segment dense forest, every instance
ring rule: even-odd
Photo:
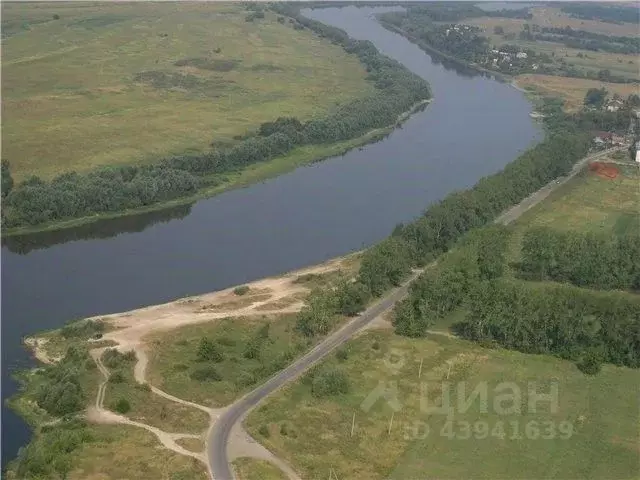
[[[456,244],[456,248],[440,259],[436,268],[427,270],[412,286],[408,298],[396,305],[393,322],[397,334],[413,337],[425,337],[430,326],[459,309],[464,313],[463,320],[454,325],[454,329],[463,337],[491,346],[496,345],[529,353],[553,354],[576,361],[586,373],[597,373],[601,361],[640,368],[640,297],[626,293],[589,290],[565,284],[524,281],[505,276],[509,228],[494,226],[473,231]],[[598,258],[596,249],[608,243],[604,238],[598,240],[598,245],[571,244],[572,252],[563,251],[575,261],[571,264],[562,257],[558,263],[546,253],[557,251],[553,237],[576,238],[582,234],[536,230],[527,233],[523,246],[523,263],[534,268],[531,276],[538,280],[571,281],[574,274],[576,285],[604,288],[628,286],[637,281],[639,237],[609,240],[610,255],[604,259]],[[534,237],[537,244],[533,249],[537,255],[530,254]]]
[[[614,237],[589,233],[565,232],[547,228],[535,228],[526,232],[522,245],[522,255],[520,267],[524,276],[537,280],[552,280],[571,283],[578,286],[602,289],[640,290],[640,235],[629,235]]]
[[[179,155],[165,159],[153,165],[104,167],[86,174],[66,173],[50,181],[44,181],[34,176],[16,185],[12,182],[8,162],[3,163],[2,202],[2,226],[8,228],[39,225],[48,222],[144,207],[194,193],[202,186],[213,186],[225,180],[225,175],[252,164],[265,161],[284,154],[301,145],[330,143],[357,137],[371,130],[395,124],[400,116],[418,102],[429,98],[431,94],[427,83],[397,62],[380,54],[371,42],[352,40],[343,31],[306,18],[299,14],[297,5],[275,4],[272,8],[280,15],[289,16],[296,28],[306,28],[342,47],[359,58],[368,72],[367,78],[377,89],[372,96],[355,100],[341,106],[325,118],[301,122],[294,118],[279,119],[261,126],[258,134],[245,139],[231,147],[193,155]]]

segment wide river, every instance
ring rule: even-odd
[[[397,60],[430,83],[435,100],[422,112],[416,114],[384,140],[262,183],[165,212],[102,222],[73,230],[11,239],[2,246],[2,400],[17,391],[10,372],[34,364],[20,342],[25,335],[60,326],[71,319],[124,310],[227,287],[327,260],[377,242],[389,234],[396,224],[416,218],[427,206],[455,190],[469,188],[482,177],[498,171],[543,136],[541,128],[529,116],[532,106],[519,91],[508,85],[438,61],[402,37],[383,29],[371,15],[385,8],[347,7],[304,12],[312,18],[343,29],[355,38],[371,40],[381,52]],[[30,432],[22,420],[3,406],[2,429],[2,464],[15,457],[18,449],[29,441]]]

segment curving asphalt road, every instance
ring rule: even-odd
[[[395,304],[405,296],[412,281],[416,279],[421,272],[416,272],[401,286],[393,290],[375,304],[317,345],[312,350],[263,384],[230,406],[218,419],[209,432],[207,446],[208,458],[213,480],[233,480],[234,476],[231,470],[226,451],[232,427],[241,420],[264,398],[290,381],[295,379],[311,366],[329,354],[334,349],[347,341],[359,330]],[[578,161],[568,175],[552,181],[530,196],[498,217],[496,223],[509,224],[525,212],[542,201],[552,192],[567,182],[583,169],[587,163],[626,147],[618,147],[593,154]]]
[[[409,284],[422,272],[415,272],[403,285],[393,290],[383,298],[335,332],[330,335],[305,355],[271,378],[266,382],[230,406],[218,419],[209,432],[207,447],[211,474],[214,480],[233,480],[233,476],[228,459],[226,450],[232,427],[263,399],[273,392],[300,375],[311,366],[326,356],[337,347],[349,340],[357,331],[390,308],[407,294]]]

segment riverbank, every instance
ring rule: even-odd
[[[10,467],[7,479],[28,478],[42,468],[50,475],[64,471],[72,478],[77,478],[79,464],[84,464],[87,471],[98,471],[102,475],[115,475],[114,467],[98,461],[90,464],[87,454],[97,448],[95,438],[102,436],[104,428],[143,429],[156,436],[169,453],[194,459],[200,470],[208,467],[204,452],[206,431],[219,415],[220,409],[251,388],[252,383],[245,383],[230,396],[229,382],[238,384],[236,378],[225,379],[237,367],[248,371],[256,362],[264,367],[276,362],[284,351],[291,350],[293,344],[298,355],[311,346],[304,337],[294,338],[291,313],[299,312],[312,289],[325,287],[343,277],[350,278],[359,267],[360,252],[276,277],[258,280],[241,286],[120,313],[78,320],[60,329],[41,333],[25,339],[24,343],[44,366],[17,374],[22,384],[21,393],[11,398],[8,404],[34,428],[35,434],[31,444]],[[223,378],[204,382],[195,376],[176,380],[176,362],[193,363],[197,373],[207,362],[191,359],[202,338],[210,338],[224,356],[232,356],[235,344],[241,349],[232,366],[215,362]],[[56,379],[61,375],[68,379],[76,375],[82,399],[63,416],[69,403],[60,397],[54,404],[49,398],[61,390],[70,392],[63,382]],[[75,436],[91,432],[91,438],[66,450],[58,451],[58,444],[47,443],[42,439],[65,438],[70,422],[81,422],[74,426]],[[264,346],[259,359],[242,354],[247,335],[258,334],[269,339],[273,347]],[[120,439],[106,448],[116,454],[124,448],[144,447],[146,443]],[[61,456],[64,466],[38,466],[38,459]],[[253,381],[258,383],[270,376],[270,370],[262,368],[263,376],[256,376]],[[152,469],[159,461],[144,457],[135,461],[149,462]],[[182,447],[181,439],[191,439],[190,447]],[[118,468],[129,465],[126,457]],[[127,406],[126,410],[119,407],[124,401]],[[51,392],[42,396],[43,389]]]
[[[481,73],[489,75],[500,81],[507,83],[512,81],[516,78],[509,75],[484,68],[476,64],[471,63],[452,55],[439,50],[418,38],[409,34],[403,30],[380,17],[376,18],[380,24],[385,28],[404,37],[425,51],[433,54],[455,63],[460,66],[472,69],[479,73]]]
[[[51,231],[62,230],[105,220],[159,211],[178,206],[190,204],[199,200],[212,197],[235,189],[247,187],[292,171],[297,168],[319,162],[329,158],[343,155],[353,149],[362,147],[381,140],[409,119],[411,115],[425,108],[433,100],[430,98],[419,101],[408,110],[399,115],[395,123],[389,126],[372,130],[357,138],[327,145],[309,145],[297,147],[289,153],[265,162],[250,165],[238,172],[232,172],[221,175],[225,180],[220,184],[202,188],[194,194],[140,208],[51,222],[31,227],[2,228],[2,238]],[[209,181],[216,180],[216,176],[209,176]]]
[[[29,366],[29,361],[21,346],[21,338],[63,325],[68,319],[89,317],[104,312],[124,311],[144,305],[157,304],[189,295],[220,289],[313,264],[382,241],[398,222],[407,222],[452,191],[462,189],[499,170],[543,136],[528,116],[531,107],[517,91],[482,77],[471,78],[431,60],[418,48],[399,36],[392,34],[353,9],[323,11],[322,14],[344,22],[339,26],[358,35],[358,30],[348,28],[360,20],[367,39],[426,80],[433,80],[436,100],[425,112],[412,116],[403,128],[395,130],[386,140],[349,152],[344,159],[335,158],[248,188],[200,202],[180,216],[132,230],[110,230],[107,236],[100,232],[110,228],[110,222],[92,224],[96,235],[78,236],[32,252],[3,251],[3,308],[5,357],[11,366]],[[23,423],[12,413],[5,410],[3,454],[6,459],[14,458],[19,448],[29,443],[30,436]],[[2,393],[7,396],[16,391],[6,369]],[[498,103],[502,109],[491,109]]]

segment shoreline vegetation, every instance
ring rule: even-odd
[[[210,198],[229,191],[248,187],[290,172],[298,168],[321,162],[329,158],[343,155],[354,149],[362,147],[382,140],[405,122],[414,114],[425,109],[433,99],[429,98],[417,102],[409,109],[398,116],[398,120],[392,125],[385,127],[374,129],[357,138],[325,145],[313,145],[299,147],[287,154],[262,163],[251,165],[238,172],[234,172],[228,176],[232,178],[222,184],[202,188],[192,195],[176,198],[144,207],[116,212],[63,220],[35,226],[20,227],[8,229],[3,228],[2,238],[17,237],[37,233],[68,229],[105,220],[128,216],[134,216],[167,209],[178,206],[188,205],[203,199]]]
[[[85,174],[68,172],[48,182],[34,176],[16,185],[11,178],[10,164],[3,162],[2,209],[2,236],[66,228],[106,218],[145,212],[186,203],[275,176],[298,166],[314,162],[381,139],[418,107],[425,105],[431,94],[428,83],[396,61],[380,54],[371,42],[351,39],[344,31],[301,16],[298,6],[274,5],[270,9],[282,18],[288,17],[295,29],[309,29],[317,35],[339,45],[348,53],[356,55],[368,72],[366,80],[374,86],[374,93],[339,106],[326,117],[303,122],[294,117],[283,117],[261,124],[257,134],[245,138],[232,147],[215,149],[206,153],[179,155],[164,159],[155,164],[102,167]],[[255,14],[263,13],[262,7],[249,5],[248,9],[256,9]]]
[[[577,161],[585,156],[590,144],[590,136],[586,133],[599,118],[568,116],[556,105],[546,102],[544,123],[549,133],[543,141],[529,149],[506,166],[502,171],[481,179],[470,189],[449,194],[441,201],[433,204],[420,217],[405,225],[398,225],[389,237],[358,255],[358,265],[351,280],[329,285],[322,284],[309,295],[293,321],[295,334],[307,338],[309,346],[323,338],[336,324],[337,318],[356,315],[375,299],[407,279],[413,269],[423,267],[450,251],[472,231],[481,231],[503,212],[553,180],[569,173]],[[68,431],[67,420],[29,414],[29,410],[42,410],[43,405],[54,410],[60,406],[45,394],[35,401],[26,401],[25,392],[33,390],[34,372],[24,372],[18,376],[23,380],[22,391],[12,399],[11,405],[37,428],[33,440],[13,464],[28,461],[39,452],[28,450],[33,444],[51,454],[51,447],[39,437],[57,431]],[[420,310],[417,300],[426,295],[431,274],[427,272],[416,281],[408,299],[397,307],[395,325],[397,334],[408,337],[423,337],[428,331],[430,317]],[[342,388],[343,374],[337,370],[311,378],[316,389],[330,396]],[[89,367],[85,355],[78,355],[77,349],[62,350],[61,368],[76,365],[81,379]],[[567,357],[583,363],[587,360],[600,364],[601,359],[588,357],[596,353],[577,343],[571,352],[564,352]],[[481,271],[492,279],[492,272],[502,268],[505,259],[486,255],[488,262]],[[68,390],[59,389],[64,376],[59,376],[53,368],[47,388],[57,391],[75,391],[72,383]],[[467,337],[478,343],[488,339],[469,326]],[[94,338],[94,331],[75,332],[80,323],[69,332],[79,338]],[[493,237],[489,236],[480,245],[485,253],[491,251]],[[82,412],[86,403],[71,405],[71,416]],[[445,282],[446,278],[441,281],[443,287],[451,296],[458,291]],[[244,288],[230,289],[240,297],[247,293]],[[522,344],[507,345],[511,350],[523,350]],[[87,397],[91,398],[94,387],[89,381]],[[37,340],[29,340],[33,347],[42,343]],[[498,240],[502,240],[502,231],[497,231]],[[459,279],[452,279],[453,285],[460,284]],[[546,330],[540,335],[550,335]],[[186,305],[190,299],[183,299]]]

